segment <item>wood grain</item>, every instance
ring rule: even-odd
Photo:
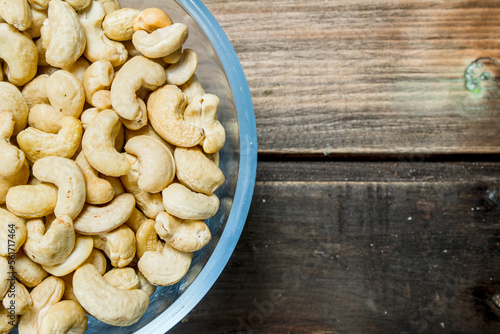
[[[500,98],[496,77],[480,94],[472,94],[464,88],[464,71],[469,64],[480,57],[500,58],[500,2],[493,0],[397,0],[311,0],[204,0],[205,4],[218,20],[233,44],[248,79],[255,108],[260,152],[268,154],[357,155],[414,154],[500,153],[500,146],[498,105]],[[493,74],[500,74],[499,68],[493,68]]]
[[[177,333],[498,333],[500,329],[500,312],[490,301],[493,295],[500,292],[500,278],[497,271],[500,266],[500,163],[354,162],[282,163],[259,163],[257,184],[249,217],[239,243],[228,265],[211,290],[195,309],[170,332]]]

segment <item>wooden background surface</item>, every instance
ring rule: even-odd
[[[500,290],[500,92],[498,86],[500,51],[500,1],[489,0],[203,0],[230,38],[245,71],[254,102],[259,144],[259,162],[253,203],[240,242],[220,278],[199,305],[170,332],[175,333],[500,333],[500,311],[492,299]],[[467,66],[482,56],[495,60],[480,62],[491,74],[490,80],[480,81],[481,93],[466,91],[464,76]]]

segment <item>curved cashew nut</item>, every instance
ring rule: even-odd
[[[166,211],[172,215],[182,219],[201,220],[207,219],[213,216],[217,213],[219,206],[219,199],[215,194],[209,195],[193,192],[182,184],[176,183],[172,183],[162,191],[163,199],[163,203]]]
[[[167,244],[163,248],[161,252],[155,251],[146,251],[139,260],[138,267],[141,272],[149,282],[155,285],[165,286],[177,283],[188,271],[192,260],[192,253],[178,251]]]
[[[125,223],[128,227],[129,227],[136,233],[141,225],[147,220],[147,218],[141,211],[134,207],[134,208],[130,217]]]
[[[117,267],[121,268],[127,266],[134,258],[136,251],[136,239],[133,231],[125,225],[123,225],[112,231],[92,236],[94,240],[94,247],[103,251],[104,251],[110,260],[113,267]]]
[[[17,135],[17,140],[20,147],[25,153],[28,159],[33,162],[45,157],[54,156],[65,158],[70,158],[75,154],[79,147],[83,131],[81,123],[78,119],[70,116],[66,116],[61,119],[61,129],[57,134],[47,133],[31,127],[24,130]]]
[[[109,109],[100,103],[107,96],[110,100],[110,94],[109,90],[114,77],[114,69],[111,63],[107,60],[99,60],[90,65],[85,72],[83,80],[83,85],[85,92],[86,102],[100,109]]]
[[[136,158],[126,153],[122,155],[130,162],[131,166],[130,172],[120,178],[125,189],[135,197],[137,205],[148,218],[154,219],[158,213],[164,210],[162,201],[162,197],[160,193],[154,193],[154,194],[143,191],[138,185],[140,170],[141,166]]]
[[[43,317],[52,306],[61,300],[64,292],[64,282],[59,278],[52,276],[50,276],[33,289],[30,293],[33,305],[30,310],[21,317],[18,325],[19,333],[22,334],[26,334],[39,333],[39,324],[43,319]]]
[[[72,272],[87,260],[91,253],[93,249],[93,241],[92,237],[86,236],[80,236],[76,238],[74,247],[70,254],[61,262],[55,265],[48,266],[42,265],[43,268],[52,275],[61,277],[67,275]]]
[[[16,255],[14,266],[15,269],[14,274],[17,280],[18,280],[24,285],[29,288],[32,288],[40,284],[49,274],[44,270],[40,264],[34,262],[21,251],[19,251]]]
[[[21,185],[10,188],[6,197],[6,204],[9,211],[22,218],[37,218],[47,216],[53,212],[57,202],[57,196],[58,194],[57,189],[54,185],[46,183],[40,183],[42,184],[30,185]]]
[[[125,151],[137,157],[141,168],[139,173],[138,186],[144,191],[152,193],[156,193],[161,191],[169,184],[173,181],[175,174],[175,165],[174,158],[169,150],[165,149],[164,145],[153,137],[147,136],[137,136],[128,140],[125,146]]]
[[[92,119],[85,132],[82,139],[82,149],[88,161],[95,169],[104,174],[111,176],[117,176],[126,175],[130,170],[130,164],[128,160],[115,149],[115,139],[121,126],[120,120],[117,114],[113,110],[107,109],[102,111]]]
[[[22,90],[22,94],[29,109],[33,108],[36,104],[49,104],[50,102],[47,96],[46,89],[46,83],[49,77],[47,73],[38,75],[32,80],[24,86]]]
[[[58,198],[54,213],[56,217],[68,216],[72,219],[76,218],[81,211],[84,205],[86,196],[85,181],[84,177],[79,167],[73,160],[53,156],[43,158],[35,162],[33,166],[33,175],[38,179],[45,182],[49,182],[55,184],[58,188]]]
[[[4,82],[0,82],[0,101],[3,101],[0,104],[0,112],[7,112],[12,113],[15,122],[13,131],[12,135],[15,136],[22,130],[26,127],[28,116],[28,106],[22,94],[17,87],[10,83]],[[0,39],[3,37],[0,33]],[[0,31],[1,29],[1,23],[0,25]]]
[[[135,199],[133,195],[125,193],[117,197],[105,206],[95,206],[86,204],[79,216],[75,219],[74,224],[75,231],[81,234],[87,235],[98,234],[111,231],[125,223],[130,217],[135,206]]]
[[[29,4],[30,2],[31,7],[37,10],[45,10],[47,9],[49,4],[49,0],[28,0]]]
[[[93,265],[94,265],[100,274],[103,275],[106,273],[107,265],[107,260],[105,255],[99,250],[95,248],[93,248],[91,253],[89,257],[85,261],[85,263],[89,263]]]
[[[92,0],[65,0],[76,12],[80,11],[86,8],[90,5]]]
[[[18,252],[18,251],[26,240],[27,230],[24,221],[15,215],[4,209],[0,207],[0,256],[8,256],[14,252]]]
[[[111,86],[111,100],[114,110],[123,118],[129,120],[139,119],[147,113],[144,103],[141,106],[140,100],[136,95],[136,91],[143,87],[153,90],[164,84],[166,77],[163,67],[155,62],[142,56],[136,56],[125,63],[121,69],[117,72],[114,80]]]
[[[139,227],[136,233],[137,249],[136,254],[139,260],[146,251],[156,251],[160,252],[163,248],[163,243],[158,240],[158,236],[155,227],[155,220],[149,219],[142,223]],[[158,215],[159,217],[163,212]]]
[[[35,39],[41,36],[41,28],[43,25],[44,20],[48,18],[48,14],[47,11],[43,10],[38,10],[32,7],[31,12],[32,18],[32,22],[29,28],[28,28],[24,31],[33,39]]]
[[[110,284],[115,287],[120,289],[129,290],[138,289],[140,284],[139,279],[134,269],[129,267],[124,268],[114,268],[109,271],[103,275],[103,278]]]
[[[156,217],[155,231],[159,234],[157,235],[172,247],[183,252],[194,252],[203,248],[211,239],[211,234],[209,228],[203,221],[195,220],[182,220],[171,215],[166,212],[162,212]]]
[[[184,49],[181,56],[179,61],[169,66],[166,70],[167,84],[177,85],[179,86],[187,82],[192,76],[195,72],[197,68],[198,63],[198,59],[197,55],[193,50],[189,49]]]
[[[141,13],[139,10],[131,8],[122,8],[111,13],[104,18],[102,25],[105,33],[107,37],[113,40],[120,41],[124,41],[132,39],[132,36],[134,32],[133,23],[134,19]]]
[[[88,162],[83,152],[80,153],[75,160],[84,175],[86,187],[86,202],[93,204],[103,204],[108,202],[112,200],[115,194],[114,190],[112,186],[108,181],[104,179],[99,177],[97,172]]]
[[[83,110],[85,99],[84,87],[79,79],[71,73],[65,70],[58,70],[49,76],[45,84],[47,96],[50,102],[51,106],[64,115],[71,116],[79,118]]]
[[[161,28],[172,25],[173,23],[171,19],[167,13],[161,9],[157,8],[147,8],[138,14],[133,21],[133,27],[135,31],[140,30],[144,30],[149,33]]]
[[[126,142],[130,140],[132,138],[136,136],[140,136],[143,135],[152,137],[160,141],[171,154],[173,154],[175,147],[175,146],[167,142],[161,137],[159,136],[153,128],[150,123],[149,123],[137,130],[133,130],[126,128],[125,131],[125,140]]]
[[[10,0],[0,2],[0,15],[6,22],[15,26],[18,30],[23,31],[30,27],[32,23],[32,15],[30,7],[27,0]]]
[[[3,306],[8,310],[13,312],[14,314],[19,315],[25,314],[32,306],[32,302],[30,294],[26,287],[21,283],[14,279],[12,283],[11,281],[10,287],[3,300],[2,301]]]
[[[6,112],[0,112],[0,176],[5,177],[11,176],[20,171],[25,162],[25,153],[12,144],[10,142],[10,138],[14,128],[15,122],[12,113]]]
[[[75,244],[75,234],[72,221],[68,216],[58,218],[47,224],[47,228],[41,219],[28,220],[26,224],[27,232],[27,238],[23,248],[27,256],[32,260],[44,266],[52,266],[61,263],[69,256],[73,249]]]
[[[64,68],[68,67],[77,61],[77,60],[83,53],[86,48],[87,40],[85,31],[74,9],[67,3],[60,0],[50,0],[48,10],[48,20],[45,21],[41,31],[43,42],[47,46],[45,56],[47,62],[54,67]],[[50,30],[50,33],[44,34],[44,30]],[[47,37],[51,40],[46,41]],[[60,41],[66,41],[63,43]]]
[[[19,185],[23,185],[27,183],[30,175],[30,171],[28,162],[26,159],[23,166],[19,171],[13,175],[8,177],[0,176],[0,204],[5,203],[7,194],[11,187]]]
[[[158,29],[150,33],[144,30],[137,30],[133,35],[132,41],[136,49],[141,52],[145,56],[151,58],[158,58],[167,56],[171,54],[181,47],[188,38],[188,28],[185,24],[179,23],[174,23],[174,24]]]
[[[111,40],[105,35],[101,25],[106,14],[103,5],[98,1],[93,0],[89,6],[83,11],[78,14],[78,16],[84,29],[86,35],[87,45],[84,52],[85,57],[90,61],[93,62],[106,59],[114,66],[118,66],[123,64],[127,61],[128,54],[123,44]]]
[[[183,114],[186,103],[186,98],[179,88],[173,85],[167,85],[152,93],[149,98],[147,105],[148,115],[150,122],[157,133],[168,142],[174,145],[182,147],[190,147],[198,145],[204,138],[203,130],[183,120]]]
[[[87,317],[83,309],[76,301],[70,300],[63,300],[51,306],[44,314],[39,326],[39,334],[65,333],[82,334],[86,331],[88,323]]]
[[[176,167],[176,175],[179,181],[194,191],[210,195],[223,184],[225,180],[224,173],[203,153],[201,149],[198,147],[186,148],[179,147],[175,149],[174,156]]]
[[[136,323],[145,313],[149,305],[149,297],[146,292],[139,289],[125,290],[117,288],[108,283],[98,272],[96,268],[90,264],[85,264],[77,269],[73,278],[73,284],[74,292],[84,309],[93,316],[105,323],[117,326],[127,326]]]

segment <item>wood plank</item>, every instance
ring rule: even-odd
[[[490,302],[493,295],[500,292],[500,195],[500,163],[416,163],[372,162],[279,163],[265,162],[259,165],[257,184],[248,220],[236,250],[218,281],[195,309],[173,329],[172,333],[494,333],[500,332],[500,311]]]
[[[330,155],[416,153],[432,154],[467,153],[500,153],[500,146],[498,105],[500,101],[498,85],[500,67],[496,65],[486,66],[493,72],[493,80],[480,83],[485,87],[481,93],[474,94],[465,89],[463,76],[467,66],[480,57],[500,58],[500,4],[494,0],[399,0],[395,1],[379,0],[207,0],[203,1],[223,27],[238,54],[249,83],[255,108],[260,153],[273,153]]]

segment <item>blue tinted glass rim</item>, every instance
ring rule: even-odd
[[[221,27],[213,16],[201,1],[191,0],[175,0],[185,8],[201,27],[213,46],[224,68],[234,97],[240,133],[240,160],[237,185],[232,208],[225,227],[217,246],[204,267],[188,289],[164,312],[137,333],[164,333],[175,325],[193,309],[213,285],[223,270],[234,250],[241,234],[248,214],[254,189],[257,164],[257,135],[254,111],[249,88],[242,68],[231,44]]]

